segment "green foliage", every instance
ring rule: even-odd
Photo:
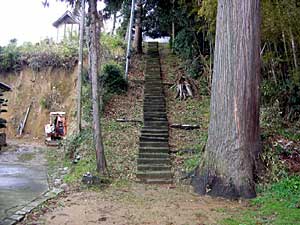
[[[44,97],[40,99],[40,105],[43,109],[47,109],[48,108],[47,101],[45,97]]]
[[[274,81],[265,79],[262,83],[261,90],[262,98],[262,102],[263,106],[268,107],[272,107],[278,103],[278,113],[284,118],[288,121],[295,121],[299,120],[300,116],[300,86],[297,80],[300,72],[295,72],[290,79],[285,82],[280,82],[275,83]]]
[[[300,218],[300,176],[291,176],[283,179],[269,186],[265,187],[260,190],[260,195],[255,199],[251,201],[252,207],[234,214],[222,221],[222,224],[233,225],[243,224],[248,225],[262,224],[283,225],[290,225],[299,224]]]
[[[262,180],[269,183],[272,182],[276,182],[283,178],[287,177],[287,170],[283,162],[279,160],[279,155],[281,154],[283,150],[281,149],[279,145],[275,146],[270,146],[270,144],[264,143],[263,150],[262,155],[261,153],[261,158],[265,167],[265,169]],[[275,150],[272,149],[275,148]]]
[[[63,42],[58,44],[54,43],[52,40],[46,39],[37,44],[33,44],[29,42],[25,42],[22,46],[17,46],[16,41],[11,43],[4,47],[0,47],[0,72],[18,72],[24,67],[28,66],[35,71],[39,71],[45,68],[51,67],[58,68],[62,68],[68,70],[73,69],[77,62],[78,54],[78,41],[74,38]]]
[[[12,39],[9,44],[5,47],[1,47],[0,45],[0,72],[4,72],[17,71],[20,69],[21,58],[21,54],[17,46],[17,42],[16,39]]]
[[[100,53],[102,61],[105,62],[109,61],[116,60],[120,62],[123,60],[125,51],[125,45],[124,40],[121,39],[119,35],[116,35],[112,36],[108,34],[102,33],[101,36],[100,41],[101,49]]]
[[[123,77],[123,73],[122,69],[118,64],[114,63],[108,63],[103,66],[102,72],[102,76],[104,84],[104,89],[105,87],[106,92],[113,93],[121,93],[127,90],[127,83],[124,79]]]

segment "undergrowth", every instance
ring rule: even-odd
[[[282,179],[271,185],[269,185],[259,190],[259,196],[256,198],[250,201],[250,207],[239,214],[233,214],[229,217],[222,221],[222,224],[231,225],[252,225],[261,224],[284,225],[293,225],[300,224],[300,176],[293,176]]]

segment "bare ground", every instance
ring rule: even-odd
[[[106,107],[103,123],[105,147],[106,151],[114,153],[107,157],[114,180],[110,185],[99,190],[73,187],[72,191],[65,193],[58,198],[49,201],[26,217],[20,224],[42,224],[61,225],[65,224],[74,225],[96,224],[117,225],[138,225],[142,224],[155,225],[198,225],[221,224],[221,220],[226,217],[225,213],[238,211],[245,207],[248,203],[196,195],[192,191],[190,186],[177,183],[170,185],[147,185],[134,182],[135,178],[134,174],[136,167],[135,159],[138,149],[138,140],[139,126],[135,124],[116,124],[115,119],[120,118],[141,119],[143,90],[141,82],[136,82],[143,79],[142,73],[143,63],[135,59],[128,78],[132,80],[128,93],[119,96],[113,97]],[[170,132],[173,148],[185,148],[198,144],[199,130],[192,133],[174,131]],[[170,118],[172,122],[188,122],[184,121],[178,121],[182,116],[176,116],[177,106],[181,107],[184,112],[190,112],[188,105],[173,101],[169,103],[171,113]],[[175,161],[182,160],[175,155],[173,167],[182,167]],[[171,90],[167,90],[168,101],[173,99]],[[168,75],[168,67],[164,66],[163,71]],[[190,114],[183,118],[190,118]],[[205,132],[205,126],[201,132]],[[169,64],[173,63],[171,58]],[[179,180],[178,176],[175,181]]]
[[[112,186],[100,192],[92,191],[83,191],[70,193],[57,200],[53,201],[44,210],[48,212],[38,217],[32,215],[27,218],[27,221],[20,224],[41,224],[62,225],[103,224],[110,225],[114,224],[121,225],[137,225],[141,224],[158,225],[197,225],[220,224],[219,221],[225,216],[223,211],[236,211],[243,207],[244,203],[239,203],[227,200],[216,198],[198,196],[189,191],[187,186],[151,186],[140,184],[132,183],[124,187]],[[38,218],[38,222],[34,222],[34,218]]]

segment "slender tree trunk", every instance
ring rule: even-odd
[[[113,15],[113,25],[111,33],[111,36],[115,35],[114,34],[116,22],[117,16],[117,12],[115,11]]]
[[[77,88],[77,132],[80,133],[81,129],[81,101],[82,83],[82,79],[83,59],[83,47],[84,35],[84,31],[85,23],[84,25],[85,15],[85,0],[81,0],[81,11],[80,28],[79,47],[79,58],[78,69]]]
[[[137,54],[142,54],[142,4],[141,0],[137,0],[137,10],[136,17],[135,32],[134,43],[134,47],[136,51]]]
[[[175,0],[172,0],[172,10],[173,14],[172,29],[172,53],[174,53],[175,37],[175,8],[174,10],[175,6]]]
[[[296,47],[294,39],[294,36],[292,31],[290,27],[289,33],[290,31],[290,35],[292,48],[294,63],[294,65],[297,72],[298,69],[298,64],[297,60]]]
[[[93,116],[94,139],[95,143],[96,151],[97,171],[101,174],[106,174],[106,162],[104,153],[104,149],[101,132],[100,116],[99,109],[99,101],[98,80],[99,60],[99,56],[100,22],[99,16],[97,10],[97,0],[89,0],[90,25],[90,39],[91,37],[90,44],[91,63],[92,89],[92,94]]]
[[[134,18],[135,0],[132,0],[131,7],[130,21],[129,23],[127,33],[128,31],[127,39],[128,37],[127,43],[126,60],[125,72],[125,76],[124,77],[126,81],[128,80],[128,76],[129,68],[131,53],[131,48],[132,30]]]
[[[288,53],[287,48],[285,34],[283,30],[282,32],[282,36],[284,47],[285,54],[287,62],[288,62]]]
[[[212,90],[210,111],[211,111],[207,145],[199,167],[193,180],[193,185],[198,193],[234,198],[239,197],[250,198],[255,196],[254,171],[256,159],[261,147],[259,135],[259,94],[260,72],[260,0],[249,0],[245,1],[237,0],[218,0],[218,6],[214,66],[214,73],[212,85]]]

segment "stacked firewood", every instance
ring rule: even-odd
[[[176,89],[176,94],[175,99],[179,98],[179,100],[185,100],[189,97],[193,98],[197,93],[197,87],[194,80],[188,76],[187,76],[183,73],[178,73],[178,74],[175,81]]]

